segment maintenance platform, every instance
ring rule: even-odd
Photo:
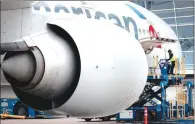
[[[185,81],[186,77],[189,79],[194,77],[191,75],[186,76],[183,67],[184,62],[178,63],[178,61],[176,62],[174,74],[176,75],[172,75],[168,74],[168,70],[167,70],[170,63],[165,60],[166,59],[161,59],[158,63],[161,72],[160,76],[155,73],[156,66],[150,68],[150,74],[148,75],[147,84],[144,89],[144,90],[140,96],[138,101],[137,101],[131,106],[124,111],[117,114],[116,117],[116,121],[119,122],[134,122],[139,123],[139,122],[143,123],[146,119],[150,123],[175,123],[179,124],[183,123],[188,124],[194,124],[194,115],[192,96],[192,90],[194,87],[193,83],[189,81]],[[175,87],[176,89],[176,100],[168,101],[167,102],[166,95],[166,89],[169,87]],[[182,92],[184,87],[187,89],[186,92]],[[160,104],[155,101],[154,102],[154,98],[158,100]],[[160,87],[156,90],[155,92],[155,87]],[[150,106],[149,106],[145,104],[150,104]],[[146,118],[145,117],[144,115],[146,115]]]

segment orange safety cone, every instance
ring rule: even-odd
[[[27,117],[23,116],[16,115],[12,115],[5,113],[4,114],[0,114],[1,119],[11,118],[18,119],[25,119]]]
[[[148,124],[148,111],[147,107],[144,107],[144,124]]]

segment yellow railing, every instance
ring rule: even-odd
[[[158,65],[157,66],[158,62],[158,56],[154,57],[156,56],[153,56],[153,62],[154,66],[152,66],[156,68]]]
[[[176,62],[175,60],[175,65],[174,74],[178,74],[184,77],[185,77],[186,73],[185,64],[185,57],[184,55],[181,59],[181,62],[179,58],[177,58]]]
[[[180,66],[179,59],[176,59],[175,63],[174,74],[178,74],[179,70],[179,64]]]
[[[156,70],[156,69],[158,65],[158,56],[153,56],[152,59],[152,67],[150,67],[149,76],[157,75]]]
[[[173,114],[174,110],[176,110],[177,116],[176,115],[177,120],[179,118],[185,119],[185,108],[186,110],[185,105],[187,102],[187,94],[182,90],[184,89],[183,85],[177,85],[175,86],[176,90],[176,98],[177,99],[173,100],[168,101],[170,102],[169,115],[169,116],[172,120],[173,116]],[[173,104],[178,105],[176,107],[176,109],[173,109],[173,105],[174,106]],[[183,106],[182,107],[180,110],[179,106]],[[181,116],[180,114],[179,110],[180,112],[181,110]],[[177,104],[176,103],[177,101]]]
[[[175,74],[177,75],[178,74],[183,77],[185,77],[186,73],[185,62],[185,56],[180,59],[178,57],[175,62],[174,73]],[[161,74],[157,74],[155,70],[157,69],[159,63],[159,59],[158,56],[153,56],[152,61],[152,67],[149,69],[151,69],[149,73],[149,75],[151,75],[152,76],[153,75],[158,76]]]
[[[180,67],[181,71],[181,74],[184,78],[186,74],[185,61],[185,56],[183,56],[181,60],[181,67],[180,65],[181,69]]]

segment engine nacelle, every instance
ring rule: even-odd
[[[5,74],[7,80],[11,83],[15,93],[21,101],[33,108],[46,111],[55,114],[68,114],[77,117],[96,117],[110,115],[126,109],[138,99],[144,88],[147,78],[148,68],[145,53],[140,44],[136,39],[130,36],[125,30],[107,22],[83,19],[79,20],[70,19],[70,20],[57,19],[47,23],[47,30],[39,34],[31,36],[30,37],[36,46],[27,53],[28,55],[24,61],[24,63],[32,62],[35,64],[31,64],[26,68],[35,76],[30,76],[21,81],[24,82],[18,82],[17,85],[11,80],[9,74]],[[16,55],[6,55],[5,61],[11,57]],[[35,69],[30,69],[30,67],[37,68]],[[22,54],[17,56],[21,56],[25,53],[20,53]]]

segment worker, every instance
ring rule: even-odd
[[[167,62],[170,61],[170,64],[168,66],[168,71],[167,69],[169,75],[170,74],[175,75],[173,73],[175,65],[176,58],[171,50],[169,49],[168,51],[169,55],[169,59],[166,60]]]

